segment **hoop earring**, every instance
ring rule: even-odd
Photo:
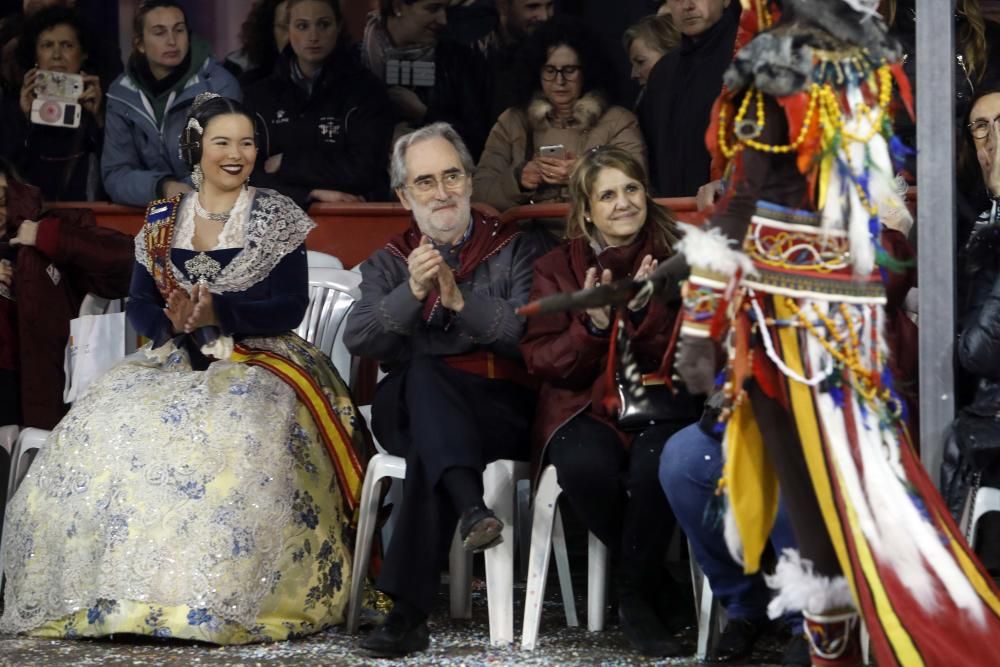
[[[196,191],[200,190],[203,183],[204,174],[200,164],[197,164],[192,171],[191,176],[192,183]]]

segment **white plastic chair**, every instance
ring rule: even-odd
[[[351,356],[343,342],[343,328],[347,316],[360,294],[361,275],[356,272],[338,268],[318,268],[310,267],[309,272],[309,304],[303,319],[296,331],[301,337],[315,345],[328,355],[346,383],[350,380]]]
[[[968,529],[966,532],[970,546],[974,548],[976,543],[978,522],[986,513],[1000,511],[1000,489],[984,486],[977,490],[971,510]]]
[[[689,543],[690,566],[694,596],[695,609],[698,626],[696,658],[701,661],[705,661],[710,648],[716,644],[721,632],[720,623],[720,606],[714,599],[713,593],[708,579],[704,574],[694,557],[694,552]]]
[[[549,465],[543,471],[535,494],[524,617],[521,645],[522,650],[533,650],[536,644],[551,553],[555,553],[566,620],[569,627],[577,627],[578,623],[571,583],[563,528],[557,502],[562,490],[558,483],[556,467]],[[607,578],[607,547],[591,532],[588,539],[588,629],[592,632],[602,631],[604,624]]]
[[[490,641],[492,645],[513,643],[513,600],[514,506],[517,481],[528,477],[529,463],[509,460],[498,460],[488,465],[484,473],[484,501],[504,523],[503,542],[485,552],[487,591],[490,625]],[[359,624],[361,596],[365,573],[370,557],[378,506],[380,481],[385,478],[405,479],[406,463],[404,458],[381,452],[369,460],[362,489],[347,618],[347,632],[356,633]],[[455,618],[471,618],[471,554],[464,550],[456,531],[449,558],[449,582],[451,615]]]
[[[27,472],[31,461],[44,444],[51,431],[47,430],[29,427],[19,432],[11,454],[11,462],[7,486],[7,497],[8,501],[12,498],[17,489]]]
[[[340,259],[332,255],[317,251],[307,250],[307,264],[310,269],[317,268],[331,268],[344,269],[343,265]]]

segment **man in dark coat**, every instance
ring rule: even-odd
[[[465,549],[475,551],[491,548],[502,540],[503,524],[485,504],[482,474],[487,463],[500,459],[526,460],[528,432],[536,399],[517,347],[525,324],[514,310],[527,301],[538,245],[515,227],[470,209],[474,160],[452,126],[437,122],[398,139],[391,160],[392,184],[402,204],[414,214],[412,226],[362,263],[361,298],[347,318],[344,341],[353,354],[378,360],[387,374],[378,387],[372,405],[372,431],[386,450],[407,460],[401,511],[376,586],[393,598],[394,606],[384,622],[362,641],[361,648],[375,657],[398,657],[428,648],[427,616],[440,586],[439,571],[458,522]]]
[[[359,64],[347,48],[338,46],[313,78],[305,77],[291,48],[287,46],[281,55],[272,74],[245,91],[245,105],[259,117],[259,160],[251,182],[258,186],[272,188],[290,197],[304,208],[312,201],[347,202],[359,199],[378,200],[387,195],[386,169],[392,126],[390,107],[383,84]]]
[[[742,7],[737,0],[668,0],[667,4],[673,21],[682,34],[681,47],[663,57],[654,67],[650,75],[639,119],[649,152],[651,188],[657,197],[695,196],[699,187],[710,181],[711,158],[705,144],[705,133],[709,125],[712,106],[721,91],[723,73],[731,62]]]
[[[64,209],[42,213],[40,193],[36,188],[19,182],[0,164],[0,190],[5,192],[6,206],[0,206],[0,238],[10,239],[3,253],[12,270],[7,280],[0,284],[0,350],[18,350],[11,368],[3,368],[5,381],[19,374],[19,381],[11,387],[11,383],[0,392],[6,397],[16,392],[20,394],[20,424],[51,430],[68,408],[62,400],[64,381],[64,352],[69,334],[69,321],[77,316],[81,302],[88,292],[110,300],[127,297],[134,254],[133,238],[114,230],[97,227],[90,210]]]

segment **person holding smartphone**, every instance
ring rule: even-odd
[[[490,133],[474,179],[475,198],[500,210],[531,203],[568,201],[569,175],[580,156],[596,146],[615,146],[627,152],[645,168],[646,148],[636,118],[629,110],[607,103],[607,65],[597,47],[597,41],[582,23],[569,17],[557,17],[542,25],[526,43],[519,103],[502,114]],[[553,229],[556,236],[562,237],[562,229]]]
[[[103,143],[104,95],[99,78],[88,65],[90,46],[88,36],[76,11],[62,7],[50,7],[33,14],[25,23],[23,36],[18,43],[18,58],[25,73],[18,96],[4,103],[2,114],[2,152],[11,159],[27,180],[40,188],[46,201],[90,201],[104,197],[98,163]],[[55,101],[50,105],[55,115],[38,114],[38,101],[43,101],[54,92],[63,93],[43,82],[67,74],[67,89],[76,76],[82,79],[78,98]]]

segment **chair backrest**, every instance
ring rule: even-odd
[[[296,332],[328,355],[344,381],[349,384],[351,369],[351,356],[343,342],[344,322],[356,300],[360,298],[360,289],[361,277],[360,273],[340,268],[331,268],[309,267],[309,305],[302,322]]]
[[[344,268],[341,260],[334,256],[326,253],[312,250],[307,250],[307,263],[309,268],[335,268],[340,269]]]

